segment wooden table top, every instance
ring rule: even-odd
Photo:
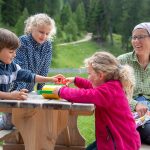
[[[50,99],[44,99],[41,95],[37,95],[36,92],[33,92],[29,94],[28,99],[23,101],[13,100],[0,100],[0,108],[34,108],[51,109],[60,109],[65,110],[65,109],[69,110],[67,109],[78,111],[78,110],[83,111],[81,110],[86,111],[94,111],[95,108],[93,104],[73,103],[67,101],[63,99],[56,100],[54,99],[48,100]]]

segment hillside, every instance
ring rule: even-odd
[[[53,56],[53,62],[51,67],[54,68],[79,68],[83,66],[83,60],[86,58],[91,56],[94,52],[99,51],[108,51],[117,56],[125,52],[120,48],[120,37],[119,40],[117,35],[117,38],[115,38],[114,46],[103,45],[95,42],[93,41],[88,41],[80,43],[67,44],[63,45],[56,45],[55,48],[55,59]],[[114,37],[116,37],[115,35]]]

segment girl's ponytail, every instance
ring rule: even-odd
[[[125,91],[128,99],[130,103],[131,99],[132,101],[133,92],[135,84],[135,80],[133,68],[128,65],[119,65],[118,68],[118,73],[119,77],[118,79],[120,80]]]

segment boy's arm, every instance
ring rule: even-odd
[[[27,93],[24,91],[18,91],[8,92],[4,92],[0,91],[0,99],[14,100],[26,100],[27,98]]]
[[[11,97],[11,96],[10,92],[4,92],[0,91],[0,99],[10,99]]]
[[[22,89],[26,88],[26,83],[24,82],[14,82],[13,85],[12,89],[10,89],[11,91],[15,90],[20,91]]]
[[[60,78],[65,79],[63,75],[59,74],[51,77],[47,77],[39,75],[35,75],[35,82],[38,83],[43,83],[52,82],[57,83],[59,79]]]

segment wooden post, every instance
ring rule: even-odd
[[[69,111],[67,110],[57,110],[45,109],[47,110],[41,109],[33,109],[19,108],[15,108],[17,109],[13,109],[13,122],[18,130],[19,130],[22,136],[25,146],[25,150],[54,150],[55,143],[58,136],[65,127],[67,126],[68,120]]]
[[[55,150],[85,150],[85,140],[80,133],[77,126],[77,117],[79,116],[75,115],[71,115],[70,113],[69,118],[69,120],[67,128],[65,128],[65,129],[59,136],[57,140]]]

